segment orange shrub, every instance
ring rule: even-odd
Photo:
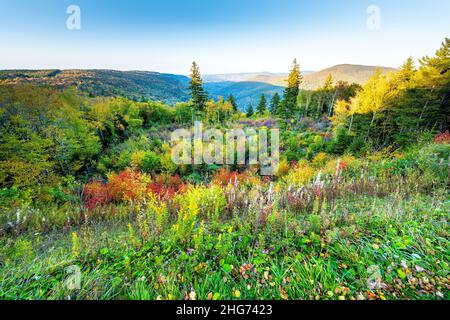
[[[112,173],[108,176],[108,188],[112,198],[116,201],[129,200],[140,200],[144,198],[146,194],[147,185],[146,180],[146,176],[141,174],[140,172],[129,169],[123,171],[118,174]]]
[[[113,173],[109,174],[107,184],[100,181],[93,181],[87,184],[83,192],[85,207],[90,210],[94,209],[96,207],[109,204],[114,201],[118,202],[121,201],[130,200],[137,201],[142,200],[146,197],[147,183],[147,176],[143,175],[139,172],[128,169],[117,174]]]
[[[238,173],[239,172],[233,171],[233,172],[228,169],[222,168],[217,172],[212,180],[212,184],[214,184],[218,186],[225,187],[229,184],[233,184],[238,183],[243,179],[243,175]]]
[[[228,169],[222,168],[217,172],[212,180],[212,184],[225,188],[230,184],[233,185],[252,184],[250,185],[260,184],[261,181],[256,177],[243,173],[239,173],[235,171],[231,171]]]
[[[450,144],[450,134],[448,130],[446,132],[437,134],[434,138],[434,142],[440,144]]]

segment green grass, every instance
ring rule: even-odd
[[[175,241],[170,227],[160,236],[142,242],[133,219],[124,217],[102,221],[95,220],[79,227],[40,234],[31,231],[16,237],[2,237],[0,241],[0,299],[182,299],[189,298],[204,299],[450,299],[448,214],[450,210],[450,202],[445,191],[427,195],[417,194],[406,199],[394,195],[382,198],[363,196],[339,200],[334,210],[327,208],[317,215],[283,212],[277,216],[270,216],[266,226],[255,228],[251,217],[237,213],[230,220],[222,219],[215,225],[205,223],[203,237],[187,240],[185,246]],[[66,269],[73,264],[81,269],[81,286],[79,290],[69,290],[65,282],[71,273]]]

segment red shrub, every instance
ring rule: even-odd
[[[181,192],[185,189],[186,185],[178,175],[172,176],[167,177],[163,175],[154,178],[152,182],[148,185],[148,191],[162,198],[168,197],[169,198],[173,198],[177,193]]]
[[[339,170],[342,171],[346,170],[348,168],[348,164],[344,161],[340,161],[339,164]]]
[[[436,143],[443,144],[450,144],[450,134],[448,130],[446,132],[437,134],[434,138],[434,142]]]
[[[112,198],[110,193],[108,189],[108,185],[99,181],[95,181],[88,183],[85,187],[83,192],[84,200],[85,205],[88,210],[91,210],[99,206],[107,205],[112,202]]]

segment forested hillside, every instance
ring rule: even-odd
[[[140,100],[143,98],[156,101],[163,101],[170,104],[182,101],[186,101],[189,99],[188,95],[187,84],[189,80],[188,77],[169,74],[163,74],[154,72],[134,71],[93,70],[12,70],[10,71],[0,71],[0,84],[6,85],[11,84],[30,84],[60,88],[69,88],[74,87],[81,91],[86,93],[91,96],[122,96],[134,100]]]
[[[188,76],[142,71],[88,70],[0,70],[0,84],[30,84],[60,88],[69,88],[74,87],[92,97],[103,96],[119,96],[138,101],[148,100],[159,101],[172,105],[178,102],[187,102],[189,98],[188,84],[189,80]],[[213,75],[204,76],[205,87],[211,98],[216,99],[233,95],[239,108],[243,111],[250,104],[256,106],[262,93],[269,99],[276,93],[281,94],[287,84],[287,74],[264,73],[248,73]],[[331,74],[336,81],[345,81],[362,85],[367,81],[376,69],[376,67],[349,65],[340,65],[317,72],[303,71],[304,79],[301,85],[303,89],[317,89],[323,84],[327,76]],[[395,69],[381,68],[382,72],[389,72]]]

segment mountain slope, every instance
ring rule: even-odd
[[[162,101],[170,104],[190,100],[188,86],[189,78],[182,75],[164,74],[155,72],[137,71],[93,70],[2,70],[0,74],[0,85],[5,84],[30,83],[30,84],[50,86],[61,88],[76,87],[80,90],[94,96],[123,96],[133,99],[140,99],[144,97],[151,100]],[[284,88],[265,83],[255,82],[240,82],[222,81],[218,78],[213,82],[205,82],[205,87],[211,98],[217,99],[220,95],[225,98],[233,93],[239,106],[243,109],[250,102],[257,105],[262,94],[271,96],[276,92],[282,93]]]
[[[260,81],[257,79],[264,79],[268,80],[281,78],[282,79],[287,78],[288,73],[272,73],[264,71],[264,72],[235,73],[219,74],[214,74],[204,75],[203,78],[204,82],[264,82],[274,84],[269,81]]]
[[[302,87],[305,89],[316,89],[322,86],[326,78],[330,73],[333,77],[334,81],[342,80],[351,83],[356,83],[363,85],[373,74],[378,67],[384,72],[391,72],[397,70],[393,68],[373,66],[346,64],[338,65],[317,72],[301,70],[304,77],[304,81]],[[226,74],[208,75],[204,76],[205,82],[257,82],[261,82],[277,86],[286,86],[286,83],[288,75],[287,73],[279,73],[262,72],[258,73],[238,73]]]
[[[323,85],[328,75],[331,74],[335,82],[340,80],[342,81],[346,81],[350,83],[356,83],[362,85],[366,83],[367,81],[373,74],[377,68],[380,68],[383,73],[391,72],[397,70],[393,68],[372,66],[355,65],[347,64],[341,64],[343,65],[338,65],[310,74],[304,75],[304,81],[302,85],[303,89],[317,89]]]
[[[241,73],[218,74],[204,75],[202,79],[206,82],[261,82],[271,84],[277,86],[286,86],[286,80],[288,76],[288,73],[274,73],[263,71],[265,72]],[[308,74],[313,73],[313,71],[301,71],[304,75]]]
[[[140,99],[144,97],[151,100],[160,101],[170,104],[182,101],[188,101],[190,97],[188,88],[189,78],[183,75],[165,74],[156,72],[140,71],[82,70],[0,70],[0,85],[5,84],[28,83],[39,85],[52,86],[60,88],[74,87],[93,96],[123,96],[133,99]],[[283,94],[287,74],[263,72],[255,72],[204,76],[205,87],[211,98],[217,99],[220,95],[225,98],[233,94],[240,108],[244,110],[250,102],[255,106],[263,93],[268,100],[276,92]],[[302,86],[305,89],[314,89],[322,86],[329,73],[333,76],[334,81],[340,80],[364,84],[378,67],[345,64],[336,66],[317,72],[304,72],[304,82]],[[382,72],[390,72],[396,69],[381,67]]]
[[[163,74],[155,72],[135,71],[94,70],[6,70],[0,72],[0,84],[30,83],[32,84],[53,86],[59,88],[76,87],[80,90],[94,96],[123,96],[139,100],[142,96],[152,100],[159,100],[169,103],[174,103],[180,101],[185,101],[189,99],[187,87],[190,78],[184,76],[168,74]]]

